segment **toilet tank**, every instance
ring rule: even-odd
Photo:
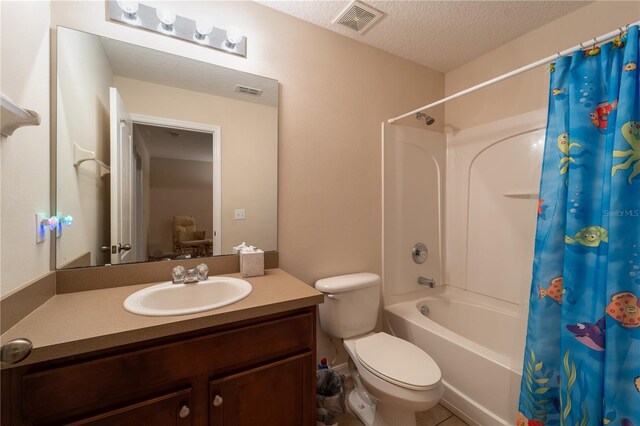
[[[370,332],[374,329],[377,321],[380,297],[380,277],[372,273],[358,273],[327,278],[319,280],[315,283],[315,288],[325,294],[324,303],[319,306],[319,313],[321,328],[331,336],[341,338],[349,338]]]

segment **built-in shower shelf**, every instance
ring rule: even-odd
[[[1,129],[0,133],[4,136],[11,136],[15,130],[23,126],[36,126],[40,124],[40,116],[37,112],[21,108],[17,105],[8,97],[0,92],[1,120]]]
[[[540,194],[536,191],[516,191],[512,192],[502,193],[503,196],[508,198],[523,199],[538,199]]]

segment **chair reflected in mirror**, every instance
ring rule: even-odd
[[[173,252],[175,256],[181,256],[189,254],[194,257],[211,256],[213,253],[213,239],[206,239],[206,230],[197,230],[195,218],[192,216],[173,216]]]

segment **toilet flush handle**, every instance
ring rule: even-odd
[[[337,295],[333,294],[327,294],[327,297],[331,299],[339,299],[341,298]]]

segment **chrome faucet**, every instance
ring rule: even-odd
[[[184,284],[197,283],[201,281],[206,281],[208,278],[208,274],[209,270],[206,264],[203,263],[194,268],[186,269],[182,266],[179,265],[173,268],[172,273],[172,282],[175,284]]]
[[[434,288],[436,284],[435,280],[433,279],[423,277],[419,277],[418,279],[418,283],[421,285],[424,285],[430,288]]]
[[[196,270],[196,268],[189,268],[191,269],[187,269],[185,278],[184,279],[184,283],[186,284],[199,282],[198,276]]]

